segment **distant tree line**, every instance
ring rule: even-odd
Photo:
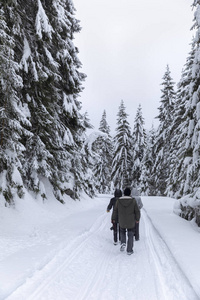
[[[133,133],[131,134],[123,101],[122,102],[119,109],[116,133],[114,140],[113,162],[110,170],[111,178],[116,186],[120,187],[128,184],[133,185],[137,185],[143,195],[156,196],[168,196],[180,199],[176,208],[177,213],[188,220],[195,218],[197,224],[200,226],[200,38],[199,34],[200,28],[200,0],[193,1],[193,10],[195,8],[193,29],[197,31],[191,43],[191,50],[182,71],[182,75],[175,92],[175,84],[172,79],[168,65],[163,77],[160,102],[159,113],[157,117],[159,121],[159,125],[157,129],[152,128],[149,133],[145,131],[140,107],[136,114]]]

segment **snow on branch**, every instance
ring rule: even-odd
[[[97,138],[101,137],[108,138],[108,135],[105,133],[101,131],[94,131],[86,138],[86,142],[85,140],[83,147],[85,148],[85,146],[87,146],[89,151],[92,154],[93,153],[92,148],[93,143],[97,140]]]
[[[27,61],[28,59],[31,55],[31,50],[28,42],[26,38],[24,38],[24,49],[22,59],[20,64],[21,68],[23,64],[24,68],[24,69],[27,74],[28,72],[28,68]]]
[[[42,31],[49,34],[50,38],[51,36],[51,31],[53,30],[50,24],[47,16],[44,10],[40,0],[38,0],[38,10],[36,18],[36,32],[41,39],[42,39]]]

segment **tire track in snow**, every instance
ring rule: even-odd
[[[188,300],[188,295],[190,295],[190,300],[199,300],[198,296],[197,296],[192,287],[189,281],[179,266],[170,250],[157,230],[154,226],[150,218],[146,212],[143,208],[143,219],[145,224],[146,236],[148,237],[147,241],[148,247],[150,251],[150,255],[154,262],[154,264],[157,270],[158,275],[160,279],[160,284],[163,291],[163,299],[169,300],[170,299],[175,299]]]
[[[48,289],[51,284],[55,282],[57,277],[61,274],[64,270],[69,269],[70,264],[74,261],[76,261],[80,254],[81,253],[86,252],[85,249],[88,249],[88,244],[90,240],[91,247],[94,248],[93,241],[93,236],[95,236],[107,227],[107,215],[104,214],[99,217],[93,225],[90,230],[74,239],[68,246],[64,248],[42,269],[37,271],[31,279],[27,279],[26,283],[21,286],[14,292],[5,299],[10,300],[21,300],[25,299],[34,300],[38,299],[41,300],[43,296],[44,290]],[[106,259],[107,254],[105,253],[103,257],[95,263],[95,268],[97,271],[105,257]],[[43,299],[52,299],[46,297]],[[67,257],[65,255],[71,253]],[[26,296],[22,297],[22,294]]]
[[[111,245],[112,239],[112,233],[109,231],[110,219],[107,214],[101,214],[94,223],[90,230],[75,238],[67,247],[63,247],[59,252],[45,267],[38,271],[5,300],[53,300],[57,299],[62,300],[131,300],[180,300],[198,300],[190,285],[178,267],[172,255],[162,239],[157,232],[143,209],[141,224],[141,238],[140,242],[135,243],[134,251],[134,255],[129,256],[119,251],[119,246]]]

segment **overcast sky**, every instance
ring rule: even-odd
[[[76,9],[76,18],[79,19],[82,28],[81,32],[77,34],[74,42],[79,50],[79,58],[83,65],[81,71],[87,75],[86,81],[83,84],[85,88],[79,99],[82,103],[82,112],[87,111],[92,124],[98,129],[104,108],[107,114],[107,120],[112,132],[115,132],[118,109],[122,98],[123,99],[131,128],[133,128],[137,107],[141,104],[146,129],[150,129],[153,122],[155,128],[159,122],[153,118],[158,115],[158,108],[160,104],[161,86],[162,78],[166,70],[167,63],[171,71],[171,76],[177,84],[181,77],[181,72],[190,51],[190,44],[194,33],[190,29],[193,23],[193,18],[194,12],[191,7],[193,1],[188,0],[72,0]]]

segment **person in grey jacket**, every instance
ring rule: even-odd
[[[139,222],[140,216],[140,211],[138,207],[137,203],[135,199],[131,197],[131,189],[127,187],[124,191],[124,196],[120,197],[117,201],[115,206],[113,210],[112,218],[113,222],[119,221],[120,229],[121,246],[120,251],[124,251],[126,247],[126,230],[127,232],[128,237],[127,244],[127,254],[130,254],[129,255],[133,253],[133,240],[135,224]]]
[[[131,197],[132,195],[133,199],[134,197],[138,205],[138,206],[140,210],[143,206],[143,204],[140,195],[139,197],[139,193],[137,189],[138,188],[133,187],[131,193]],[[139,241],[139,223],[140,222],[136,223],[135,230],[135,240],[138,241]]]

